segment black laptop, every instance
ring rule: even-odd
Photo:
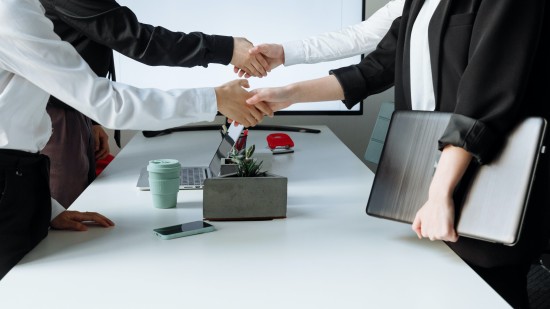
[[[504,148],[495,160],[488,164],[477,167],[471,166],[455,193],[455,205],[457,209],[457,231],[459,235],[513,246],[518,240],[539,155],[546,150],[542,144],[546,128],[546,120],[533,117],[522,121],[509,135]],[[371,191],[366,211],[369,215],[401,222],[412,223],[419,208],[427,201],[428,189],[440,155],[437,144],[449,121],[451,113],[416,111],[396,111],[392,116],[388,133]]]

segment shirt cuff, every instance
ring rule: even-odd
[[[284,54],[284,66],[288,66],[305,63],[306,59],[304,46],[301,40],[293,41],[282,43]]]
[[[334,75],[340,84],[343,90],[345,99],[341,101],[350,109],[365,98],[366,98],[368,94],[365,86],[363,77],[359,69],[355,66],[349,66],[329,71],[329,74]]]
[[[217,99],[216,95],[215,88],[210,87],[206,88],[199,88],[195,89],[196,93],[197,106],[199,111],[196,116],[198,118],[194,120],[197,122],[202,121],[206,121],[210,122],[214,120],[218,112],[217,107]],[[185,104],[181,104],[182,112],[187,113],[188,106],[185,106]],[[190,116],[193,117],[193,115]]]
[[[56,199],[51,198],[51,209],[52,207],[51,216],[51,221],[55,218],[60,214],[66,210],[60,203],[55,200]]]
[[[492,160],[497,153],[499,148],[503,144],[503,139],[486,125],[480,121],[460,114],[453,114],[450,119],[445,131],[438,142],[439,149],[442,150],[445,146],[450,145],[462,148],[471,153],[479,164],[485,164]]]

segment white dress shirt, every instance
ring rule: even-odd
[[[329,32],[316,36],[301,40],[286,42],[282,44],[285,55],[284,65],[287,66],[304,63],[315,63],[340,59],[361,54],[367,54],[373,51],[381,40],[387,33],[393,21],[398,17],[402,15],[403,7],[406,0],[391,0],[366,20],[361,23],[347,27],[339,31]]]
[[[44,10],[38,0],[0,0],[0,149],[13,149],[36,153],[44,147],[51,134],[51,122],[46,110],[46,102],[51,94],[108,128],[148,130],[157,130],[184,125],[191,122],[212,121],[217,113],[216,95],[214,88],[184,89],[165,91],[150,89],[140,89],[97,77],[73,47],[68,43],[62,41],[53,31],[53,24],[44,15]],[[52,199],[52,219],[65,209]]]
[[[423,5],[414,23],[411,34],[410,45],[411,104],[413,110],[418,110],[435,111],[435,97],[433,85],[433,78],[431,68],[428,34],[428,29],[430,21],[441,0],[425,0]]]

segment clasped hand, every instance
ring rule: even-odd
[[[424,238],[428,238],[433,241],[436,240],[441,240],[455,242],[459,239],[454,227],[455,219],[454,203],[452,198],[445,198],[437,199],[431,198],[425,203],[417,213],[413,222],[412,227],[419,239]]]
[[[244,38],[234,38],[234,45],[233,56],[231,62],[234,66],[235,73],[239,73],[239,77],[243,77],[243,75],[247,78],[252,76],[257,77],[265,77],[270,70],[269,64],[261,53],[255,53],[251,52],[254,46],[251,42]]]

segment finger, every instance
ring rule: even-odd
[[[255,46],[250,49],[249,50],[249,54],[253,55],[257,55],[261,53],[260,47],[259,46]]]
[[[422,229],[421,227],[421,236],[425,238],[429,238],[430,236],[427,230],[426,229]]]
[[[109,227],[114,226],[114,222],[111,221],[111,220],[100,214],[95,214],[88,220],[86,221],[91,221],[95,222],[100,225],[104,227]]]
[[[239,77],[245,76],[245,74],[251,74],[251,73],[248,67],[244,67],[242,68],[241,69],[242,75]]]
[[[258,45],[254,48],[257,48],[257,53],[260,54],[264,55],[269,57],[271,53],[270,54],[271,49],[269,44],[262,44]]]
[[[249,108],[251,114],[257,122],[257,123],[261,121],[263,119],[263,115],[261,111],[254,106]]]
[[[108,137],[106,136],[105,135],[102,141],[102,149],[107,153],[111,152],[110,151],[110,149],[108,141]]]
[[[250,105],[254,105],[258,104],[258,103],[263,101],[263,99],[260,94],[261,93],[256,93],[251,97],[246,100],[246,103]]]
[[[233,68],[234,73],[239,73],[239,71],[240,69],[235,66]]]
[[[105,156],[108,152],[108,148],[103,146],[104,147],[102,147],[98,150],[96,152],[96,156]]]
[[[95,131],[93,135],[94,141],[94,149],[95,147],[94,151],[98,151],[100,147],[100,138],[99,134],[95,134]]]
[[[261,111],[263,115],[266,115],[270,117],[273,117],[274,113],[272,109],[264,102],[259,102],[259,103],[254,105],[254,107]]]
[[[259,72],[261,78],[262,77],[267,76],[267,74],[266,70],[256,58],[251,61],[251,65]]]
[[[257,123],[257,119],[251,114],[246,117],[246,118],[249,123],[247,126],[248,127],[254,127]]]
[[[261,76],[260,72],[257,70],[256,69],[252,64],[249,64],[246,68],[247,73],[253,76],[257,77]]]
[[[241,69],[240,71],[239,69],[238,76],[241,77],[242,77],[247,73]]]
[[[63,222],[62,227],[63,230],[83,231],[87,231],[88,229],[88,227],[80,222],[78,221],[72,220],[68,220]]]
[[[96,161],[102,160],[106,158],[107,154],[107,152],[103,151],[99,151],[101,152],[96,152]]]
[[[456,242],[457,241],[459,237],[458,234],[454,231],[453,231],[448,240],[448,241],[452,242]]]
[[[418,238],[421,239],[422,239],[421,231],[421,227],[420,220],[418,217],[415,217],[415,220],[413,222],[412,227],[411,225],[413,231],[416,233]]]
[[[256,58],[256,59],[262,67],[263,68],[264,68],[266,72],[265,74],[267,75],[267,72],[270,72],[270,68],[269,64],[265,58],[261,55],[257,55]]]
[[[247,73],[245,73],[244,77],[247,78],[249,78],[253,76]]]
[[[239,82],[238,82],[241,87],[246,88],[250,88],[250,85],[248,80],[244,79],[240,79]]]
[[[242,123],[245,128],[253,126],[252,122],[247,118],[245,118]]]
[[[114,224],[113,222],[104,216],[98,213],[94,212],[78,212],[73,216],[74,221],[89,222],[94,222],[105,227],[113,226]]]

